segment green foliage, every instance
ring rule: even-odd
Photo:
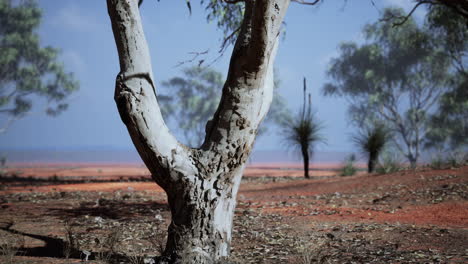
[[[163,86],[171,93],[158,97],[163,115],[167,120],[170,119],[176,122],[178,127],[183,133],[187,144],[193,147],[202,142],[205,130],[205,125],[215,112],[218,104],[224,80],[222,74],[212,69],[196,67],[183,69],[183,77],[175,77],[167,81],[163,82]]]
[[[359,126],[375,120],[383,120],[394,133],[398,148],[415,167],[428,126],[428,116],[437,101],[438,96],[448,88],[450,60],[437,43],[437,40],[427,28],[419,27],[411,18],[404,24],[395,28],[392,22],[380,21],[376,23],[366,25],[363,31],[366,42],[361,45],[351,42],[340,44],[340,57],[332,59],[327,74],[333,81],[323,87],[324,95],[346,97],[350,102],[350,115],[352,122]],[[397,13],[403,15],[404,11],[397,9],[386,9],[382,17]]]
[[[183,70],[183,77],[175,77],[162,83],[169,93],[162,95],[158,95],[158,99],[161,106],[162,113],[166,120],[172,121],[183,134],[185,143],[193,147],[199,146],[203,141],[205,134],[205,127],[207,123],[213,116],[218,106],[225,79],[221,73],[213,69],[194,66]],[[277,88],[281,82],[275,78],[275,88],[273,102],[265,120],[260,127],[259,134],[264,134],[269,124],[281,122],[286,114],[284,99],[277,93]]]
[[[460,146],[468,146],[468,78],[465,78],[464,83],[460,85],[456,88],[443,94],[440,99],[440,107],[437,112],[430,117],[430,129],[427,136],[425,147],[428,148],[434,148],[447,147],[454,148]]]
[[[374,123],[369,126],[367,126],[359,131],[359,133],[352,138],[357,147],[368,157],[368,172],[370,173],[374,171],[374,167],[378,158],[380,154],[384,148],[390,141],[392,139],[392,135],[390,131],[384,124],[380,123]]]
[[[369,154],[370,153],[380,153],[391,138],[391,134],[389,130],[382,124],[373,124],[372,126],[362,129],[359,134],[355,135],[353,138],[353,140],[363,153]]]
[[[294,116],[286,118],[281,125],[283,127],[282,134],[288,147],[301,152],[305,163],[305,177],[308,178],[308,169],[309,155],[312,155],[314,150],[315,145],[319,142],[325,142],[325,140],[321,134],[323,127],[322,123],[315,117],[315,114],[312,110],[310,93],[307,97],[306,84],[306,80],[304,77],[304,96],[303,105],[300,111]]]
[[[432,33],[438,36],[437,41],[442,44],[448,54],[459,55],[463,56],[467,49],[468,41],[468,34],[467,21],[462,17],[457,15],[451,8],[447,8],[446,6],[435,5],[430,7],[427,17],[426,22]],[[458,60],[463,59],[460,57],[451,59]],[[454,61],[454,63],[462,63],[459,61]]]
[[[468,50],[468,30],[465,19],[457,14],[450,8],[442,6],[433,6],[429,11],[427,19],[428,24],[433,33],[437,38],[438,42],[452,62],[451,77],[449,84],[450,89],[442,95],[439,101],[439,110],[430,117],[430,129],[425,147],[438,148],[468,146],[468,71],[466,68],[466,62]]]
[[[10,121],[20,118],[32,109],[32,97],[43,97],[47,103],[46,114],[54,116],[67,109],[67,104],[63,102],[69,94],[78,89],[78,82],[74,79],[72,74],[65,72],[63,65],[57,62],[58,50],[49,46],[42,48],[37,31],[41,18],[41,10],[37,7],[37,3],[32,0],[21,1],[15,5],[12,0],[0,0],[0,114],[7,115]]]
[[[340,176],[351,176],[356,174],[357,170],[357,169],[355,166],[356,158],[355,154],[351,154],[346,160],[345,164],[340,170]]]
[[[238,3],[230,4],[223,1],[213,0],[202,0],[200,4],[204,5],[207,12],[207,21],[216,23],[218,28],[223,32],[224,40],[220,50],[224,50],[228,45],[234,45],[241,26],[244,15],[244,1],[239,1]]]

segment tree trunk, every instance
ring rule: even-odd
[[[168,234],[168,239],[164,255],[169,257],[173,260],[181,258],[190,263],[211,263],[229,255],[230,247],[233,216],[236,202],[235,198],[239,185],[242,173],[242,168],[235,177],[236,182],[230,183],[228,188],[222,188],[220,192],[213,191],[216,187],[203,185],[201,180],[200,184],[181,189],[179,192],[172,192],[168,193],[168,198],[172,216],[172,221],[169,227]]]
[[[185,263],[212,263],[229,255],[231,239],[232,222],[238,189],[245,164],[251,151],[260,123],[266,115],[272,100],[273,92],[273,65],[278,43],[279,33],[283,18],[289,4],[289,0],[257,0],[245,1],[244,20],[231,58],[228,77],[224,86],[220,103],[214,116],[206,126],[206,136],[201,148],[192,149],[178,142],[170,132],[163,120],[156,97],[156,90],[148,47],[143,31],[137,0],[107,0],[108,8],[120,61],[120,72],[116,79],[115,99],[121,118],[128,130],[134,144],[157,184],[166,191],[172,216],[166,247],[160,262],[175,263],[182,259]]]
[[[411,154],[408,157],[408,159],[410,163],[410,167],[411,169],[415,169],[417,165],[417,158]]]
[[[309,173],[309,153],[307,149],[307,148],[302,147],[303,162],[304,166],[304,177],[308,179],[310,178]]]
[[[375,169],[375,163],[376,165],[378,155],[376,153],[372,153],[372,151],[369,155],[368,166],[368,173],[373,173]]]

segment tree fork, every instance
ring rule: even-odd
[[[172,216],[166,247],[160,262],[176,263],[180,260],[191,263],[212,263],[228,256],[231,240],[232,222],[238,189],[246,161],[251,151],[259,125],[265,116],[271,103],[273,92],[273,65],[278,43],[280,28],[290,0],[258,0],[246,1],[244,20],[232,55],[227,79],[223,89],[221,101],[207,131],[204,143],[197,149],[191,149],[177,141],[165,124],[157,101],[150,56],[141,21],[137,0],[107,0],[108,8],[120,61],[120,71],[116,82],[115,99],[121,117],[128,130],[134,144],[154,179],[167,193]]]

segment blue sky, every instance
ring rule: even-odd
[[[6,133],[0,135],[0,147],[6,149],[58,149],[83,148],[89,149],[106,147],[122,149],[132,149],[133,145],[123,124],[120,120],[113,98],[115,77],[119,70],[117,53],[107,12],[106,1],[84,0],[39,0],[39,6],[44,9],[43,20],[39,32],[43,44],[62,49],[61,58],[68,70],[74,72],[81,85],[81,89],[70,97],[69,110],[55,118],[49,117],[41,112],[40,103],[36,105],[33,113],[13,124]],[[325,127],[324,134],[328,141],[327,145],[317,146],[320,151],[350,151],[354,148],[348,136],[356,129],[347,123],[346,115],[347,105],[343,99],[323,97],[320,92],[322,86],[326,81],[325,73],[328,61],[337,54],[337,46],[344,41],[363,41],[360,32],[364,25],[377,20],[381,9],[388,5],[398,5],[408,10],[412,5],[410,0],[376,0],[376,7],[368,0],[353,1],[335,0],[326,0],[322,5],[310,7],[292,3],[286,17],[287,33],[279,48],[276,64],[282,84],[279,92],[286,100],[289,107],[294,110],[302,103],[302,77],[308,78],[308,86],[312,93],[312,100],[319,119],[323,121]],[[213,58],[219,47],[222,36],[213,23],[208,24],[205,19],[206,13],[197,1],[193,0],[193,14],[189,16],[184,0],[145,0],[142,9],[145,31],[151,50],[154,74],[157,84],[181,73],[182,68],[174,66],[190,57],[189,52],[198,52],[210,49]],[[281,150],[281,138],[276,130],[270,129],[268,134],[258,139],[256,143],[256,150]],[[229,50],[223,58],[212,66],[226,75],[230,52]],[[164,93],[164,89],[159,85],[158,91]]]

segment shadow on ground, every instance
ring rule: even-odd
[[[96,203],[83,203],[80,207],[68,209],[63,208],[57,209],[49,209],[50,215],[58,217],[65,220],[82,216],[87,216],[100,217],[104,219],[110,219],[122,221],[129,220],[142,216],[155,217],[155,213],[164,211],[168,212],[169,208],[167,204],[153,201],[132,203],[126,202],[103,199],[99,199]]]

